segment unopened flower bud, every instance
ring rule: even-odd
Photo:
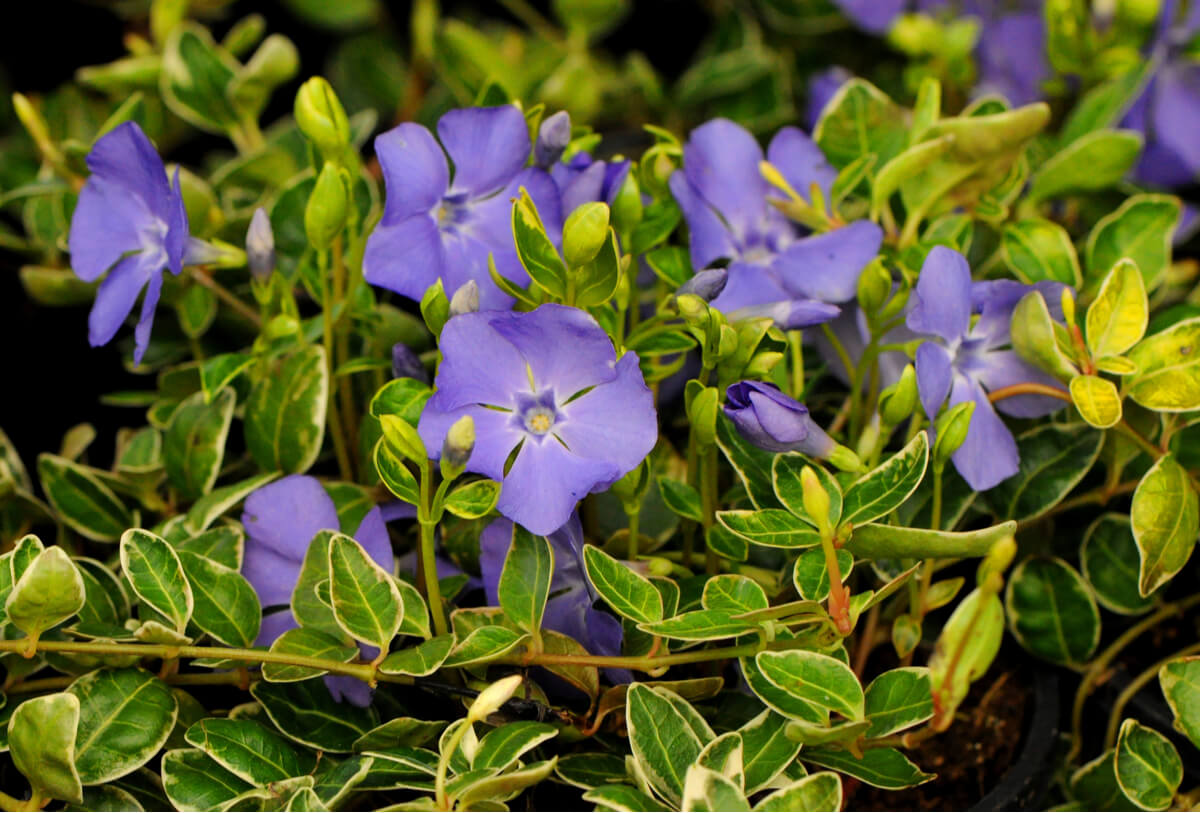
[[[568,216],[564,224],[562,241],[564,258],[570,267],[576,268],[592,261],[600,251],[608,237],[610,214],[609,206],[602,202],[589,202],[578,207]]]
[[[938,418],[935,424],[936,440],[934,446],[933,462],[935,467],[943,466],[961,446],[966,438],[975,406],[974,401],[965,401],[945,410]]]
[[[411,378],[424,383],[429,383],[428,373],[415,352],[403,343],[396,343],[392,349],[392,370],[394,378]]]
[[[625,234],[633,231],[642,220],[644,216],[645,207],[643,203],[639,184],[633,172],[627,172],[612,202],[612,222],[619,234]]]
[[[346,187],[335,164],[327,162],[323,167],[307,204],[305,212],[305,229],[310,244],[321,251],[327,249],[344,226],[347,214],[348,200]]]
[[[892,277],[880,259],[876,259],[863,270],[859,277],[857,287],[857,296],[860,306],[868,313],[874,313],[880,309],[887,300],[892,288]]]
[[[805,510],[823,536],[832,532],[832,527],[830,521],[830,513],[831,501],[828,493],[822,485],[812,466],[805,466],[801,473],[802,499]]]
[[[246,236],[246,253],[248,266],[254,278],[260,281],[264,281],[269,278],[275,267],[275,246],[272,225],[265,209],[260,207],[254,211]]]
[[[471,280],[459,287],[450,300],[448,312],[450,317],[478,311],[480,306],[480,297],[479,286],[475,280]]]
[[[724,268],[712,268],[699,271],[676,290],[676,296],[692,295],[698,297],[706,302],[710,302],[719,296],[724,289],[728,281],[728,270]]]
[[[1006,536],[994,543],[980,564],[977,571],[977,583],[981,586],[996,577],[1001,577],[1013,560],[1017,552],[1017,545],[1013,536]]]
[[[560,111],[543,120],[539,128],[537,137],[534,147],[534,159],[537,166],[547,169],[559,161],[571,137],[571,126],[568,111]]]
[[[914,412],[918,404],[918,392],[914,364],[907,364],[898,381],[885,389],[880,396],[878,412],[881,418],[889,426],[894,426],[908,419]]]
[[[865,467],[858,455],[852,450],[845,446],[840,444],[835,444],[833,449],[829,452],[825,459],[839,470],[847,472],[858,472],[863,471]]]
[[[1161,0],[1117,0],[1117,13],[1124,20],[1138,26],[1150,25],[1158,18],[1162,5]]]
[[[741,381],[727,388],[727,398],[724,412],[747,441],[765,450],[775,452],[797,451],[816,458],[827,459],[841,447],[821,429],[811,417],[807,408],[772,385],[751,381]]]
[[[448,431],[443,444],[440,461],[441,472],[444,479],[451,480],[462,474],[473,451],[476,439],[474,421],[470,415],[464,415],[453,424]]]
[[[521,686],[524,680],[523,676],[519,674],[513,674],[499,680],[489,686],[478,694],[468,710],[466,721],[467,725],[482,721],[500,709],[516,692]]]
[[[294,116],[298,127],[309,140],[314,143],[327,159],[339,155],[350,143],[351,133],[348,118],[342,105],[327,80],[319,76],[311,78],[302,85],[297,94],[294,107]]]
[[[733,328],[726,324],[722,324],[719,328],[717,350],[717,358],[722,359],[727,358],[737,351],[738,345],[738,337],[737,333]]]
[[[702,323],[707,319],[709,309],[707,303],[697,295],[686,294],[676,297],[676,307],[683,318],[691,325]]]

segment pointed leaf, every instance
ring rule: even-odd
[[[1139,589],[1142,596],[1148,596],[1182,569],[1190,557],[1200,531],[1200,502],[1191,485],[1187,472],[1172,454],[1166,454],[1158,460],[1143,477],[1134,492],[1131,513],[1131,525],[1140,556],[1139,573]]]
[[[123,572],[140,601],[171,621],[176,631],[183,633],[193,613],[194,597],[176,551],[162,538],[142,529],[130,529],[121,537],[120,558]]]
[[[328,541],[328,564],[330,576],[330,592],[334,617],[345,632],[352,637],[385,650],[399,629],[403,616],[403,603],[399,590],[390,574],[377,565],[357,542],[344,534],[334,534]]]

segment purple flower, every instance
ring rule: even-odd
[[[668,183],[688,223],[692,264],[701,269],[722,258],[730,259],[728,284],[712,305],[735,319],[745,316],[772,315],[788,330],[829,321],[840,311],[836,304],[854,299],[859,272],[876,256],[882,241],[882,229],[868,221],[859,221],[823,234],[802,237],[800,230],[769,202],[768,197],[776,194],[760,173],[764,153],[749,132],[730,121],[717,118],[692,131],[685,146],[683,169],[673,173]],[[782,129],[771,141],[765,157],[800,195],[806,196],[815,182],[827,199],[837,174],[816,145],[800,129],[789,127]]]
[[[835,5],[858,27],[867,32],[878,35],[886,33],[898,15],[906,11],[908,4],[907,0],[834,0]]]
[[[1145,135],[1145,145],[1134,175],[1140,182],[1161,187],[1175,187],[1191,183],[1200,171],[1200,141],[1195,137],[1200,123],[1200,64],[1184,52],[1187,44],[1200,29],[1200,4],[1192,3],[1183,19],[1176,20],[1178,3],[1174,0],[1165,0],[1156,35],[1151,43],[1149,58],[1156,67],[1153,75],[1122,121],[1122,127],[1138,130]]]
[[[617,618],[593,606],[597,597],[585,575],[582,556],[584,540],[581,523],[577,513],[573,513],[561,528],[546,536],[554,554],[554,570],[544,614],[543,627],[568,636],[581,644],[593,655],[619,656],[622,650],[623,634],[622,624]],[[492,607],[499,604],[498,585],[512,537],[513,523],[499,518],[490,524],[480,535],[480,565],[487,601]],[[626,670],[609,669],[605,673],[615,682],[624,683],[632,680],[632,675]]]
[[[626,160],[611,162],[593,159],[587,152],[578,152],[567,161],[557,163],[551,168],[550,173],[561,194],[561,210],[564,218],[580,206],[589,202],[603,202],[612,205],[630,169],[630,162]]]
[[[965,442],[953,455],[954,464],[967,483],[978,492],[990,488],[1018,472],[1019,462],[1015,440],[989,401],[986,392],[1026,382],[1034,382],[1062,388],[1056,380],[1020,359],[1013,349],[1005,349],[1010,343],[1010,321],[1013,307],[1031,287],[1009,280],[973,284],[966,259],[954,250],[939,245],[929,252],[920,273],[907,319],[908,329],[930,337],[917,348],[915,363],[920,400],[931,421],[949,397],[950,406],[970,400],[976,404]],[[1041,417],[1064,407],[1061,400],[1044,396],[1020,396],[1000,401],[998,409],[1017,417]],[[1042,283],[1035,287],[1045,292],[1047,301],[1059,302],[1060,283]],[[973,312],[981,314],[974,325],[970,324]]]
[[[276,265],[275,245],[272,227],[268,214],[264,208],[260,207],[254,211],[247,233],[245,243],[248,266],[254,278],[260,281],[268,280]]]
[[[853,78],[853,74],[846,68],[839,66],[834,66],[811,76],[808,82],[808,100],[805,110],[805,121],[810,131],[814,129],[825,107],[845,82]]]
[[[303,561],[312,540],[320,530],[339,530],[339,518],[333,500],[315,478],[303,475],[291,475],[264,486],[247,497],[242,518],[247,534],[242,572],[257,592],[264,611],[281,604],[283,608],[264,616],[256,646],[269,646],[279,635],[298,626],[290,608],[292,593],[299,578]],[[375,562],[389,572],[393,571],[394,558],[381,509],[377,505],[368,512],[353,535]],[[365,683],[350,677],[330,676],[325,679],[336,701],[344,698],[357,705],[364,706],[370,703],[370,691]],[[364,656],[373,657],[378,652],[373,647],[363,646]]]
[[[68,237],[72,268],[81,279],[91,282],[108,273],[99,288],[89,318],[89,343],[97,347],[110,341],[132,311],[139,295],[145,290],[140,316],[135,331],[134,363],[140,363],[149,343],[154,314],[161,292],[164,267],[178,276],[182,269],[189,246],[188,221],[179,187],[178,170],[172,185],[162,162],[148,138],[135,122],[123,123],[97,141],[86,158],[91,175],[79,194]]]
[[[741,381],[728,387],[725,414],[748,441],[765,450],[773,452],[797,451],[817,458],[829,458],[837,445],[812,419],[807,408],[772,385],[751,381]]]
[[[628,353],[618,360],[611,341],[590,314],[574,308],[548,304],[524,313],[478,312],[451,318],[439,338],[443,358],[436,376],[436,391],[427,403],[419,423],[420,435],[436,459],[450,425],[464,414],[473,416],[477,439],[467,469],[504,483],[497,507],[500,513],[537,534],[550,534],[566,523],[578,500],[590,492],[603,490],[640,463],[658,441],[657,420],[651,393],[645,385],[636,354]]]
[[[544,169],[548,169],[560,159],[571,138],[571,126],[568,111],[560,111],[543,119],[540,125],[537,138],[534,145],[534,156],[536,165]]]
[[[511,229],[511,201],[524,186],[534,201],[552,239],[557,239],[562,220],[555,184],[543,170],[525,167],[532,145],[522,112],[512,105],[449,111],[439,120],[437,130],[441,145],[424,126],[406,122],[379,136],[375,143],[388,191],[383,218],[368,240],[363,264],[366,281],[418,301],[439,277],[449,297],[470,279],[478,282],[483,309],[508,309],[513,301],[492,282],[487,266],[490,252],[501,275],[521,285],[529,281],[517,255]],[[455,168],[451,176],[447,155]]]
[[[429,383],[429,375],[424,365],[417,354],[404,343],[398,342],[392,346],[392,368],[393,378],[411,378],[425,384]]]

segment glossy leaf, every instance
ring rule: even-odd
[[[803,600],[824,601],[829,595],[831,584],[824,551],[819,549],[811,549],[804,552],[796,559],[792,575],[793,584]],[[853,568],[854,558],[852,554],[843,548],[836,551],[836,557],[843,583]]]
[[[26,778],[40,797],[82,803],[82,788],[80,776],[75,766],[75,743],[80,714],[79,700],[72,694],[63,692],[30,699],[17,706],[8,723],[8,748],[15,766]]]
[[[736,619],[733,614],[725,610],[700,609],[683,613],[656,623],[646,624],[639,624],[639,628],[652,635],[680,640],[697,641],[715,640],[732,637],[752,631],[757,626],[753,623]]]
[[[1143,810],[1163,810],[1169,806],[1183,778],[1183,766],[1178,752],[1166,737],[1132,719],[1126,719],[1121,725],[1116,744],[1115,769],[1118,784],[1126,796]]]
[[[359,654],[358,647],[328,633],[309,627],[300,627],[286,631],[277,637],[270,647],[270,652],[345,662],[353,661]],[[281,663],[264,663],[262,669],[263,678],[268,681],[281,683],[306,680],[327,673],[317,668]]]
[[[1077,375],[1070,380],[1069,389],[1072,401],[1085,421],[1092,426],[1101,429],[1111,428],[1121,420],[1122,414],[1121,397],[1115,385],[1109,380],[1093,375]]]
[[[900,451],[876,468],[861,477],[847,488],[843,500],[842,521],[860,525],[886,515],[903,503],[916,490],[924,476],[928,461],[929,448],[927,435],[923,430]]]
[[[315,757],[309,752],[296,749],[286,739],[257,722],[224,718],[207,718],[191,726],[186,733],[187,742],[200,749],[227,770],[247,782],[259,786],[310,773],[315,765]]]
[[[928,669],[916,667],[902,667],[882,673],[869,684],[865,691],[865,714],[871,725],[866,733],[866,737],[878,737],[899,731],[930,719],[934,711],[931,684]]]
[[[802,746],[786,736],[787,718],[769,710],[761,713],[738,730],[743,743],[743,760],[744,784],[747,795],[752,795],[768,785],[793,763]]]
[[[1128,358],[1139,370],[1127,383],[1129,396],[1143,406],[1156,411],[1169,412],[1189,411],[1200,407],[1200,354],[1196,351],[1200,343],[1200,318],[1192,318],[1178,322],[1170,327],[1143,340],[1129,352]]]
[[[475,519],[485,516],[491,512],[500,496],[500,483],[486,479],[480,479],[453,488],[446,497],[445,508],[453,515],[466,519]]]
[[[1200,657],[1187,657],[1173,660],[1165,664],[1159,669],[1158,676],[1161,689],[1174,715],[1176,728],[1186,734],[1193,744],[1200,749]]]
[[[86,538],[96,541],[109,542],[118,540],[123,532],[133,524],[132,515],[111,489],[86,467],[55,455],[43,454],[38,457],[38,472],[40,481],[47,498],[62,521]]]
[[[528,635],[506,627],[498,626],[485,626],[474,630],[464,639],[457,643],[447,659],[443,663],[444,667],[464,666],[480,662],[485,662],[499,658],[514,650],[529,639]]]
[[[445,662],[454,646],[454,637],[448,634],[432,638],[413,647],[392,652],[381,663],[379,667],[381,673],[393,675],[406,675],[414,677],[422,677],[432,674]]]
[[[1181,216],[1181,205],[1179,199],[1168,195],[1143,194],[1129,197],[1120,207],[1097,222],[1089,236],[1086,249],[1087,265],[1090,275],[1096,275],[1112,267],[1125,257],[1131,259],[1142,275],[1148,289],[1154,288],[1166,272],[1170,263],[1172,242]]]
[[[1082,572],[1100,604],[1111,611],[1125,615],[1140,614],[1153,606],[1153,597],[1142,597],[1139,588],[1139,553],[1132,531],[1129,516],[1110,513],[1100,517],[1086,530],[1080,554]]]
[[[493,769],[504,770],[510,767],[529,751],[543,743],[557,736],[557,730],[549,724],[525,720],[507,723],[489,732],[480,740],[472,761],[472,769]]]
[[[793,514],[815,527],[816,523],[808,515],[803,502],[803,490],[801,482],[801,472],[810,465],[808,459],[801,455],[793,453],[777,455],[772,466],[772,480],[777,499]],[[812,466],[814,472],[829,496],[830,503],[829,514],[829,523],[835,527],[840,522],[843,512],[843,502],[841,486],[822,466]]]
[[[1099,130],[1087,134],[1070,143],[1042,165],[1031,183],[1028,198],[1038,201],[1059,196],[1069,192],[1101,189],[1116,183],[1132,168],[1140,153],[1143,141],[1141,133],[1119,130]]]
[[[1086,475],[1098,457],[1103,444],[1103,434],[1090,428],[1047,424],[1024,433],[1017,438],[1020,467],[1018,473],[1004,481],[987,493],[987,499],[999,516],[1005,519],[1025,520],[1040,515],[1057,503]]]
[[[769,602],[763,588],[749,577],[735,574],[724,574],[711,577],[705,582],[701,602],[704,609],[711,610],[725,611],[735,615],[763,610],[768,606]]]
[[[665,798],[677,805],[682,800],[687,769],[698,757],[704,745],[688,722],[685,715],[667,698],[668,691],[634,683],[627,692],[626,721],[632,752],[653,788]]]
[[[749,813],[750,806],[741,790],[735,783],[718,772],[697,764],[690,765],[685,776],[680,811],[745,811]]]
[[[169,751],[164,755],[161,768],[163,789],[171,803],[177,810],[193,812],[219,809],[227,802],[252,789],[252,785],[224,768],[202,750],[194,748],[182,748]]]
[[[193,499],[208,493],[216,482],[224,457],[226,440],[232,421],[236,397],[233,389],[225,388],[210,403],[203,392],[197,392],[185,399],[175,410],[168,424],[163,441],[163,459],[168,480],[184,499]]]
[[[936,775],[923,772],[900,751],[892,747],[864,750],[862,759],[857,759],[847,751],[823,747],[806,748],[802,753],[803,760],[856,778],[867,784],[884,789],[899,789],[916,786],[932,780]]]
[[[44,550],[36,556],[16,581],[5,603],[5,610],[8,621],[31,637],[35,637],[75,615],[84,606],[86,597],[84,581],[77,567],[62,548],[56,546]]]
[[[250,647],[259,634],[262,614],[257,593],[247,580],[237,571],[206,557],[182,548],[178,553],[180,563],[191,587],[194,603],[192,623],[219,642],[232,647]]]
[[[1086,318],[1086,340],[1088,349],[1094,357],[1119,356],[1135,345],[1145,333],[1149,316],[1149,305],[1142,275],[1131,260],[1120,260],[1114,265],[1105,278],[1095,299],[1088,308]]]
[[[260,703],[273,724],[288,737],[305,746],[326,752],[343,753],[352,751],[355,742],[378,724],[378,716],[370,707],[362,708],[348,702],[335,702],[323,679],[311,679],[306,681],[283,683],[257,682],[251,689],[251,694]]]
[[[176,551],[160,537],[141,529],[130,529],[121,537],[120,558],[123,571],[139,600],[170,621],[177,632],[183,632],[192,615],[194,604],[194,596]]]
[[[838,811],[842,809],[843,790],[840,776],[833,772],[821,771],[807,776],[772,793],[759,802],[754,808],[755,812],[778,811]]]
[[[540,630],[554,569],[554,552],[545,537],[533,535],[518,524],[514,523],[510,545],[500,577],[497,590],[500,604],[507,618],[523,630],[536,636]]]
[[[1003,233],[1003,249],[1006,262],[1020,280],[1028,284],[1044,281],[1054,281],[1077,287],[1083,282],[1077,253],[1069,235],[1063,227],[1052,221],[1040,218],[1031,218],[1005,226]]]
[[[1131,512],[1131,527],[1140,556],[1139,573],[1139,591],[1142,596],[1148,596],[1182,569],[1191,555],[1200,531],[1200,503],[1185,470],[1172,454],[1166,454],[1155,463],[1138,484],[1133,496]]]
[[[330,595],[334,618],[348,635],[382,649],[386,648],[399,629],[403,616],[403,601],[392,576],[376,564],[358,542],[343,534],[334,534],[328,541],[328,565],[330,577]]]
[[[1012,573],[1007,586],[1006,607],[1010,625],[1019,642],[1032,653],[1055,663],[1074,666],[1086,663],[1100,641],[1101,623],[1099,609],[1085,581],[1070,565],[1058,558],[1036,557],[1023,561]]]
[[[296,473],[306,471],[317,458],[323,443],[329,383],[325,352],[322,347],[313,345],[272,360],[253,388],[245,404],[244,421],[246,447],[262,469]]]
[[[830,656],[803,650],[788,650],[775,652],[761,652],[755,658],[757,665],[767,679],[785,692],[823,710],[836,712],[852,720],[862,720],[865,714],[863,689],[854,673],[842,662]]]
[[[743,510],[717,511],[716,517],[720,524],[732,533],[753,543],[765,546],[792,549],[810,547],[820,544],[820,536],[814,527],[786,510],[768,508],[756,511]]]
[[[588,579],[599,594],[617,614],[636,623],[654,623],[663,619],[663,604],[661,595],[648,579],[595,546],[586,545],[582,553]]]
[[[80,712],[75,744],[75,765],[84,784],[92,785],[110,782],[134,771],[151,760],[166,742],[176,722],[179,705],[169,686],[147,671],[140,669],[104,670],[88,673],[76,680],[66,691],[78,698]]]

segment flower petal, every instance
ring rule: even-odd
[[[733,262],[728,269],[728,279],[720,294],[710,303],[713,307],[727,315],[746,307],[771,304],[792,298],[781,284],[776,273],[771,269],[760,265],[743,262]]]
[[[616,379],[598,386],[579,398],[559,408],[564,417],[554,428],[554,432],[564,441],[573,455],[607,462],[616,466],[622,475],[637,466],[653,448],[658,439],[657,420],[652,394],[644,382],[636,353],[626,353],[616,365]]]
[[[916,332],[935,335],[951,343],[963,336],[968,330],[971,312],[971,275],[966,259],[958,252],[943,246],[935,246],[925,258],[913,296],[913,305],[907,317],[907,326]]]
[[[443,115],[437,125],[438,136],[454,164],[454,175],[450,194],[466,193],[472,198],[495,192],[506,186],[525,164],[530,154],[531,142],[524,116],[520,110],[511,104],[496,107],[472,108],[452,110]]]
[[[487,476],[498,481],[503,479],[505,463],[513,450],[525,436],[513,423],[511,413],[469,405],[446,411],[441,410],[440,393],[436,393],[427,403],[420,420],[418,430],[431,458],[440,459],[443,442],[446,434],[454,422],[465,415],[470,415],[475,423],[476,441],[467,465],[467,470]]]
[[[147,210],[162,221],[169,220],[174,210],[171,191],[164,165],[155,148],[137,123],[128,121],[119,125],[96,141],[86,159],[92,175],[123,187],[131,193],[141,198]]]
[[[515,407],[514,394],[520,391],[528,392],[530,388],[525,356],[492,324],[496,320],[511,320],[514,315],[480,311],[456,316],[448,321],[442,331],[439,342],[443,356],[435,381],[439,409],[449,410],[470,404],[486,404],[504,407]]]
[[[110,271],[98,288],[89,317],[89,341],[92,346],[101,346],[111,340],[135,306],[137,297],[153,276],[157,275],[161,277],[162,257],[161,253],[148,253],[144,252],[124,258]]]
[[[69,235],[71,266],[76,275],[85,281],[94,281],[121,260],[125,253],[142,250],[142,234],[154,228],[156,218],[139,196],[132,195],[123,185],[93,175],[80,191],[72,219]]]
[[[1036,383],[1066,391],[1058,380],[1027,363],[1011,350],[1002,350],[983,353],[972,370],[974,377],[990,392],[1006,387],[1024,383]],[[1042,417],[1063,409],[1068,403],[1060,399],[1048,396],[1023,395],[1003,399],[996,404],[997,409],[1009,415],[1022,418]]]
[[[778,170],[797,193],[811,202],[811,187],[815,182],[821,190],[826,201],[830,200],[831,188],[837,176],[837,170],[830,165],[824,154],[811,138],[797,127],[784,127],[772,138],[767,151],[767,160]]]
[[[741,308],[729,314],[729,319],[734,322],[750,318],[768,317],[772,319],[776,327],[785,331],[796,330],[825,323],[835,319],[840,313],[840,307],[808,299],[794,299],[763,305],[758,305]]]
[[[616,379],[616,356],[612,341],[591,315],[581,309],[554,304],[546,304],[529,313],[490,314],[490,326],[503,340],[519,352],[532,372],[535,393],[552,388],[559,404],[584,389]],[[529,383],[527,379],[520,389],[529,391]]]
[[[683,167],[687,179],[707,204],[716,209],[736,235],[743,236],[762,220],[766,211],[766,195],[768,187],[759,170],[764,157],[762,150],[751,134],[744,128],[727,119],[716,118],[692,130],[683,149],[684,158]]]
[[[823,234],[810,236],[793,243],[780,254],[773,267],[778,271],[780,281],[794,298],[805,298],[830,303],[841,303],[855,299],[858,280],[862,271],[877,255],[882,244],[883,232],[877,224],[863,219]]]
[[[375,506],[365,515],[353,537],[376,563],[389,573],[393,573],[395,568],[394,556],[382,511],[379,506]]]
[[[479,565],[485,593],[488,605],[495,606],[499,605],[498,584],[506,557],[511,543],[513,524],[510,520],[501,518],[493,521],[481,532],[479,539]]]
[[[167,232],[164,239],[164,247],[167,257],[166,264],[173,274],[178,275],[182,272],[185,256],[189,251],[190,239],[188,217],[181,190],[179,167],[176,168],[168,202],[169,208],[166,214]]]
[[[699,192],[688,180],[683,170],[678,170],[670,176],[668,185],[688,225],[690,255],[693,265],[698,268],[706,267],[718,259],[733,257],[738,253],[728,228],[715,211],[702,198]]]
[[[936,416],[950,391],[953,379],[951,354],[945,348],[933,341],[926,341],[918,347],[915,356],[915,368],[920,399],[927,416],[932,420]]]
[[[894,19],[904,11],[906,0],[834,0],[835,4],[860,28],[870,33],[877,34],[883,34],[889,29]]]
[[[416,214],[429,214],[439,205],[449,186],[449,171],[444,153],[428,129],[416,123],[403,123],[375,138],[375,148],[385,181],[386,201],[381,225],[393,225]]]
[[[289,630],[298,628],[300,626],[289,609],[284,609],[263,616],[258,636],[255,641],[255,646],[268,647],[281,635]]]
[[[371,284],[393,291],[416,301],[420,300],[430,286],[434,284],[446,266],[442,237],[433,218],[428,215],[418,214],[390,224],[379,223],[368,238],[363,261],[364,278]]]
[[[260,603],[264,608],[289,604],[301,571],[301,560],[281,553],[272,548],[249,539],[245,546],[241,573],[256,591]],[[265,637],[260,629],[260,641]]]
[[[1041,83],[1052,74],[1046,55],[1046,35],[1044,19],[1040,10],[999,15],[986,23],[986,32],[980,39],[976,53],[979,75],[975,95],[1000,94],[1014,106],[1027,105],[1042,98]]]
[[[950,399],[951,406],[972,399],[976,404],[965,441],[952,456],[955,467],[973,490],[980,491],[988,490],[1019,471],[1019,454],[1013,435],[995,411],[978,383],[964,376],[956,376]]]
[[[161,293],[163,282],[163,275],[160,271],[151,273],[145,290],[140,317],[135,329],[135,350],[133,356],[135,365],[140,364],[143,357],[149,345],[154,315]]]
[[[546,437],[540,442],[526,442],[504,480],[497,508],[500,513],[536,534],[549,534],[561,527],[569,518],[577,503],[599,483],[613,483],[622,473],[614,464],[601,460],[586,459],[571,453],[552,437]]]
[[[290,475],[258,489],[246,498],[242,518],[247,534],[247,555],[252,547],[263,546],[300,565],[314,536],[323,529],[339,530],[339,520],[333,500],[314,477],[303,475]]]

